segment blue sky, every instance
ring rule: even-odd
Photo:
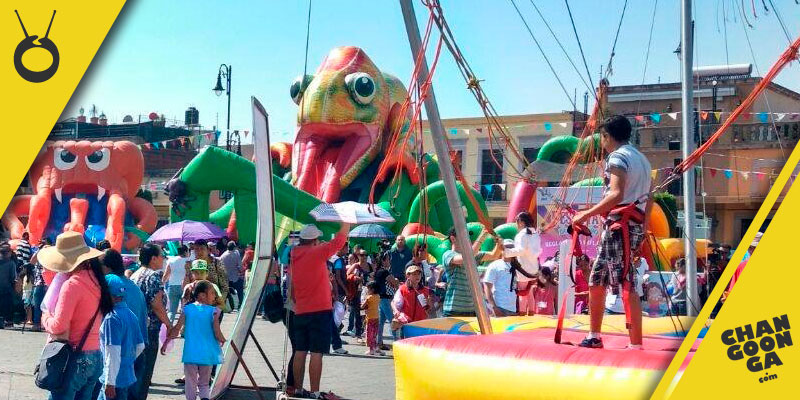
[[[292,140],[295,127],[296,107],[289,97],[289,86],[303,72],[308,1],[263,1],[243,2],[130,0],[62,117],[75,116],[81,105],[88,110],[93,103],[114,122],[121,122],[124,115],[147,115],[151,110],[181,120],[188,106],[199,108],[201,125],[225,127],[226,101],[212,92],[220,62],[232,65],[231,129],[251,130],[249,99],[252,94],[260,99],[271,116],[271,129],[276,140]],[[441,0],[446,16],[460,46],[500,114],[555,112],[572,108],[508,0]],[[398,0],[313,0],[308,68],[312,73],[330,49],[344,44],[362,47],[382,71],[393,73],[407,83],[413,64]],[[754,62],[744,34],[738,0],[695,0],[696,37],[695,65],[726,64],[723,7],[726,12],[728,58],[732,64]],[[594,83],[602,64],[607,63],[624,0],[572,0],[570,4]],[[641,84],[654,0],[629,1],[613,64],[612,85]],[[678,81],[679,61],[673,52],[679,41],[679,1],[668,0],[658,1],[645,83]],[[448,53],[444,49],[434,85],[443,118],[477,116],[481,114]],[[755,19],[751,10],[745,10],[753,29],[747,30],[754,47],[755,61],[763,74],[789,44],[772,10],[767,15],[757,3],[758,15]],[[586,89],[535,12],[529,0],[516,0],[570,93],[577,87],[579,104]],[[534,0],[581,70],[580,55],[564,3],[557,0]],[[775,1],[792,38],[800,32],[800,6],[789,0]],[[793,63],[775,81],[800,92],[799,63]],[[427,21],[427,8],[414,1],[420,27]]]

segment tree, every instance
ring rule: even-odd
[[[140,188],[137,193],[136,197],[142,198],[151,203],[152,205],[153,201],[153,194],[150,190],[142,189]]]

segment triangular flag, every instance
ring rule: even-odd
[[[759,180],[762,180],[766,178],[767,174],[765,173],[756,173],[757,176]]]
[[[678,112],[672,112],[667,114],[671,119],[676,120],[677,118]]]
[[[492,188],[492,184],[484,184],[483,187],[487,192],[491,192]]]
[[[758,113],[759,119],[762,123],[764,123],[768,122],[768,113],[764,112]]]
[[[465,129],[463,130],[466,135],[469,135],[470,131],[469,133],[469,129]]]
[[[142,145],[144,148],[149,149],[151,148],[151,145],[148,143],[146,143]]]
[[[784,119],[786,117],[787,113],[776,113],[776,121],[780,121]]]
[[[154,149],[158,149],[159,147],[159,143],[157,142],[153,142],[152,145]]]
[[[636,121],[640,122],[640,123],[644,121],[644,116],[640,115],[636,115],[635,118]]]
[[[150,182],[149,188],[151,189],[149,190],[156,190],[157,188],[157,186],[155,182]]]
[[[456,128],[452,128],[451,130],[450,128],[450,134],[453,135],[457,135],[458,131]]]
[[[478,133],[482,133],[483,132],[483,128],[478,128],[476,129]]]
[[[549,122],[545,122],[544,125],[544,129],[547,131],[551,131],[552,129],[552,124]]]
[[[658,170],[652,170],[651,173],[651,179],[654,180],[656,179],[658,172]]]
[[[162,142],[162,147],[165,148],[167,148],[167,145],[168,141],[162,141],[161,144]]]
[[[563,122],[559,123],[560,126],[564,128],[568,127],[567,126],[567,123],[566,122]]]
[[[714,111],[715,121],[719,122],[721,121],[721,117],[722,113],[721,111],[716,111],[715,113]]]
[[[700,116],[703,121],[707,120],[709,113],[706,111],[701,111],[700,114]]]
[[[501,190],[505,191],[506,189],[506,184],[499,184],[499,185],[501,189]]]
[[[249,133],[249,131],[247,130],[245,130],[244,133],[245,138],[247,138],[247,137]]]
[[[747,180],[749,176],[749,173],[744,171],[741,171],[740,173],[744,179],[745,180]]]
[[[650,113],[650,118],[653,122],[655,124],[659,124],[661,120],[661,114],[656,113],[652,113],[651,115]]]
[[[716,173],[717,173],[717,169],[713,168],[709,168],[709,170],[711,177],[715,177]]]
[[[192,144],[196,143],[195,142],[196,137],[195,136],[192,136],[188,137],[189,142]]]
[[[731,179],[733,175],[733,173],[730,169],[726,169],[725,171],[724,169],[724,175],[727,179]]]

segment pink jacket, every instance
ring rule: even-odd
[[[96,311],[98,314],[84,344],[83,351],[99,350],[99,328],[103,318],[98,309],[100,298],[100,287],[92,272],[88,270],[83,270],[70,276],[63,285],[59,293],[54,313],[45,313],[42,318],[42,325],[49,334],[56,336],[68,334],[68,341],[73,347],[77,347],[83,335],[89,327],[89,323]]]

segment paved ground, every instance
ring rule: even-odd
[[[379,358],[363,356],[366,347],[348,344],[343,346],[354,355],[325,357],[322,385],[324,390],[330,390],[349,399],[385,400],[394,398],[395,389],[393,361],[389,358]],[[46,399],[46,393],[34,386],[32,372],[45,339],[45,334],[16,330],[0,330],[0,396],[0,400]],[[183,373],[180,361],[182,343],[178,342],[171,353],[158,359],[149,399],[162,400],[184,399],[182,388],[172,382]],[[284,333],[282,324],[272,324],[259,318],[254,322],[253,331],[279,375],[283,361],[282,356]],[[245,359],[258,384],[262,386],[274,387],[276,381],[252,344],[248,344],[245,353]],[[231,391],[226,400],[248,400],[259,398],[252,394]],[[244,371],[240,367],[233,384],[250,385]],[[233,315],[227,315],[223,322],[223,332],[230,332],[234,321]],[[342,337],[347,340],[352,338]]]

